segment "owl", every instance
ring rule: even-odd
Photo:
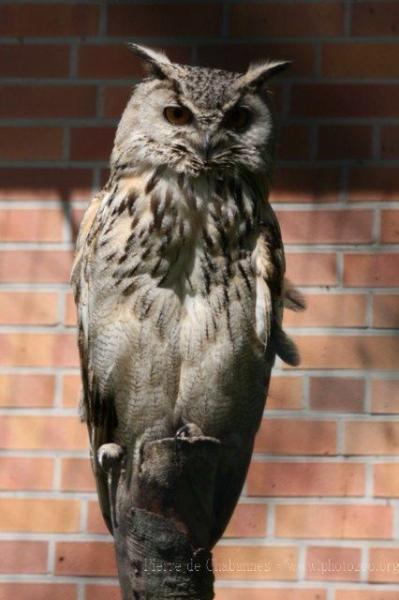
[[[220,440],[222,450],[217,474],[209,548],[219,539],[228,522],[241,491],[253,449],[254,438],[262,417],[271,370],[276,354],[292,365],[299,361],[295,346],[282,329],[283,301],[295,308],[301,304],[299,297],[284,284],[284,251],[277,219],[267,200],[274,159],[275,129],[267,86],[268,80],[287,66],[287,62],[262,62],[250,65],[245,74],[172,63],[163,53],[133,43],[130,48],[144,61],[149,75],[135,87],[118,126],[111,158],[111,174],[106,186],[90,203],[81,225],[71,280],[78,311],[80,356],[83,385],[83,405],[89,432],[92,462],[103,516],[112,533],[112,519],[106,475],[102,468],[100,448],[119,447],[134,457],[146,441],[171,436],[211,436]]]

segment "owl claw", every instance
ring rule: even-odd
[[[177,430],[175,436],[177,438],[182,438],[203,437],[203,434],[204,435],[202,431],[196,424],[192,423],[188,423]]]
[[[115,464],[120,462],[123,452],[122,448],[120,445],[113,443],[107,443],[109,444],[104,444],[98,449],[97,454],[98,461],[103,469],[107,471],[111,470]]]

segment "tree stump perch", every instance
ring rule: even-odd
[[[113,515],[112,521],[119,578],[123,600],[169,600],[173,599],[210,600],[214,597],[213,588],[214,577],[212,569],[211,534],[214,527],[213,501],[215,490],[215,477],[219,459],[221,445],[217,439],[203,436],[177,437],[144,442],[138,455],[128,457],[117,444],[107,444],[99,448],[99,461],[108,474],[108,484]]]

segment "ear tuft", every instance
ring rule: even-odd
[[[135,54],[144,61],[144,66],[150,74],[161,79],[167,78],[170,70],[169,67],[173,64],[163,52],[154,50],[148,47],[134,43],[128,43],[128,48]]]
[[[265,61],[267,62],[254,63],[250,64],[246,73],[239,78],[237,84],[239,88],[243,88],[251,86],[260,86],[262,85],[273,76],[286,69],[292,64],[291,61]]]

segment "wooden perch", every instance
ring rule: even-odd
[[[106,444],[99,449],[99,461],[108,474],[108,485],[113,513],[112,521],[119,576],[123,600],[170,600],[174,599],[211,600],[214,596],[212,562],[210,547],[211,532],[214,527],[213,501],[215,490],[215,477],[220,451],[220,442],[213,438],[201,436],[177,437],[143,443],[138,458],[125,455],[120,447],[115,444]]]

